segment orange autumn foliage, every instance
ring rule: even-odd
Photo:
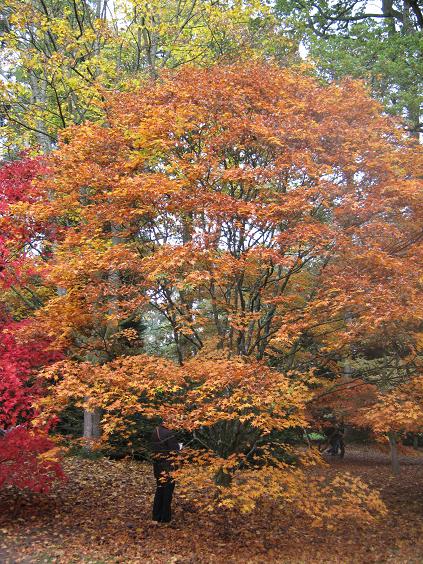
[[[52,327],[52,333],[71,343],[74,330],[91,333],[89,328],[152,304],[172,326],[181,361],[186,354],[182,343],[187,343],[194,354],[204,347],[205,333],[219,337],[218,346],[236,354],[263,357],[276,348],[281,355],[309,354],[304,343],[306,334],[326,350],[340,354],[354,340],[417,318],[421,312],[419,294],[420,228],[423,208],[421,187],[422,149],[409,143],[392,121],[381,115],[379,105],[370,99],[361,84],[350,82],[324,87],[311,78],[269,66],[223,67],[204,70],[185,68],[135,93],[110,95],[107,103],[108,127],[89,124],[64,131],[60,149],[52,156],[53,175],[45,183],[46,199],[30,209],[37,218],[56,223],[60,233],[54,260],[47,270],[48,280],[68,291],[50,302],[41,314]],[[104,342],[90,334],[92,347],[104,350]],[[119,273],[119,284],[110,284],[110,272]]]
[[[385,393],[379,393],[374,403],[367,409],[363,408],[359,410],[355,417],[355,421],[361,425],[370,427],[377,436],[386,435],[392,432],[398,436],[403,435],[408,432],[421,433],[423,429],[423,377],[419,375],[414,377],[407,382]]]

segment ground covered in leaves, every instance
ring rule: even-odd
[[[371,526],[352,522],[335,525],[333,529],[316,529],[309,526],[300,515],[286,515],[275,507],[263,507],[260,512],[247,516],[202,515],[191,505],[175,496],[174,519],[171,525],[154,525],[150,519],[151,503],[154,490],[151,468],[147,465],[135,462],[117,462],[101,459],[96,461],[73,458],[66,460],[68,481],[55,487],[49,495],[22,495],[18,497],[8,490],[0,494],[0,560],[1,564],[24,563],[155,563],[193,564],[239,562],[257,563],[268,562],[292,563],[355,562],[419,563],[423,561],[423,459],[421,454],[403,459],[400,477],[392,476],[387,455],[371,449],[350,449],[343,460],[332,460],[325,471],[334,475],[347,471],[379,489],[389,510],[389,516]]]

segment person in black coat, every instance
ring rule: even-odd
[[[151,439],[153,454],[153,468],[157,486],[153,506],[153,520],[160,523],[166,523],[171,521],[171,505],[175,482],[170,473],[173,468],[173,458],[175,453],[180,450],[180,445],[177,440],[175,432],[167,428],[163,425],[160,425],[154,429]]]

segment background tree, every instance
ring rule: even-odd
[[[186,63],[208,64],[222,57],[236,58],[264,54],[287,58],[295,49],[294,41],[282,35],[269,8],[255,1],[234,5],[227,1],[212,2],[205,0],[189,2],[149,2],[134,0],[111,4],[106,1],[66,0],[6,0],[0,12],[1,22],[0,33],[2,44],[0,67],[3,79],[0,85],[0,114],[2,118],[2,137],[5,153],[12,155],[20,148],[35,144],[45,153],[57,144],[57,131],[68,126],[88,120],[103,120],[102,102],[105,90],[112,89],[126,90],[138,85],[140,78],[146,75],[156,78],[161,68],[179,66]]]
[[[397,445],[407,432],[420,433],[423,427],[422,410],[422,379],[421,374],[400,385],[383,393],[379,393],[377,398],[370,407],[361,409],[356,415],[355,420],[362,426],[369,426],[379,438],[388,438],[391,450],[391,461],[393,470],[397,475],[399,471],[399,462]]]
[[[1,92],[2,113],[4,117],[4,140],[13,152],[15,146],[22,147],[37,143],[43,152],[50,150],[57,140],[57,130],[73,123],[80,123],[99,114],[96,102],[99,98],[98,85],[105,84],[116,75],[114,65],[102,53],[111,39],[106,21],[106,5],[99,1],[94,5],[89,2],[49,2],[16,2],[12,1],[4,3],[2,10],[3,29],[1,66],[3,77]]]
[[[372,90],[373,95],[382,101],[389,112],[401,115],[407,120],[407,126],[410,133],[418,138],[422,130],[421,117],[423,73],[422,60],[422,44],[423,22],[422,7],[418,1],[398,0],[384,0],[378,3],[363,1],[342,2],[279,0],[276,4],[282,22],[289,23],[308,48],[311,59],[316,63],[319,74],[329,81],[347,76],[365,79]]]
[[[27,205],[37,199],[37,192],[31,185],[32,180],[46,172],[45,163],[40,159],[23,155],[21,160],[0,167],[0,286],[2,291],[0,304],[0,487],[8,485],[40,491],[48,489],[54,479],[62,477],[63,473],[57,459],[57,450],[47,434],[54,420],[50,419],[40,426],[32,424],[36,413],[34,402],[44,394],[42,383],[37,377],[37,372],[40,368],[58,360],[61,356],[57,350],[52,349],[48,337],[33,324],[33,312],[42,305],[50,291],[42,283],[37,268],[44,261],[39,258],[49,251],[44,242],[48,230],[11,210],[14,205]]]

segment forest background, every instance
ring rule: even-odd
[[[423,423],[421,362],[422,154],[422,9],[418,1],[348,2],[140,2],[6,1],[0,11],[0,143],[4,163],[0,171],[0,281],[1,285],[0,406],[1,448],[0,487],[44,492],[63,477],[63,452],[148,459],[148,435],[160,416],[179,430],[187,444],[177,474],[180,491],[204,510],[250,513],[270,498],[320,525],[340,519],[371,520],[387,511],[377,492],[352,476],[310,475],[310,469],[324,464],[312,440],[334,424],[368,430],[377,441],[389,441],[393,470],[398,473],[398,445],[411,436],[417,446]],[[327,499],[328,491],[335,492],[342,504]]]

